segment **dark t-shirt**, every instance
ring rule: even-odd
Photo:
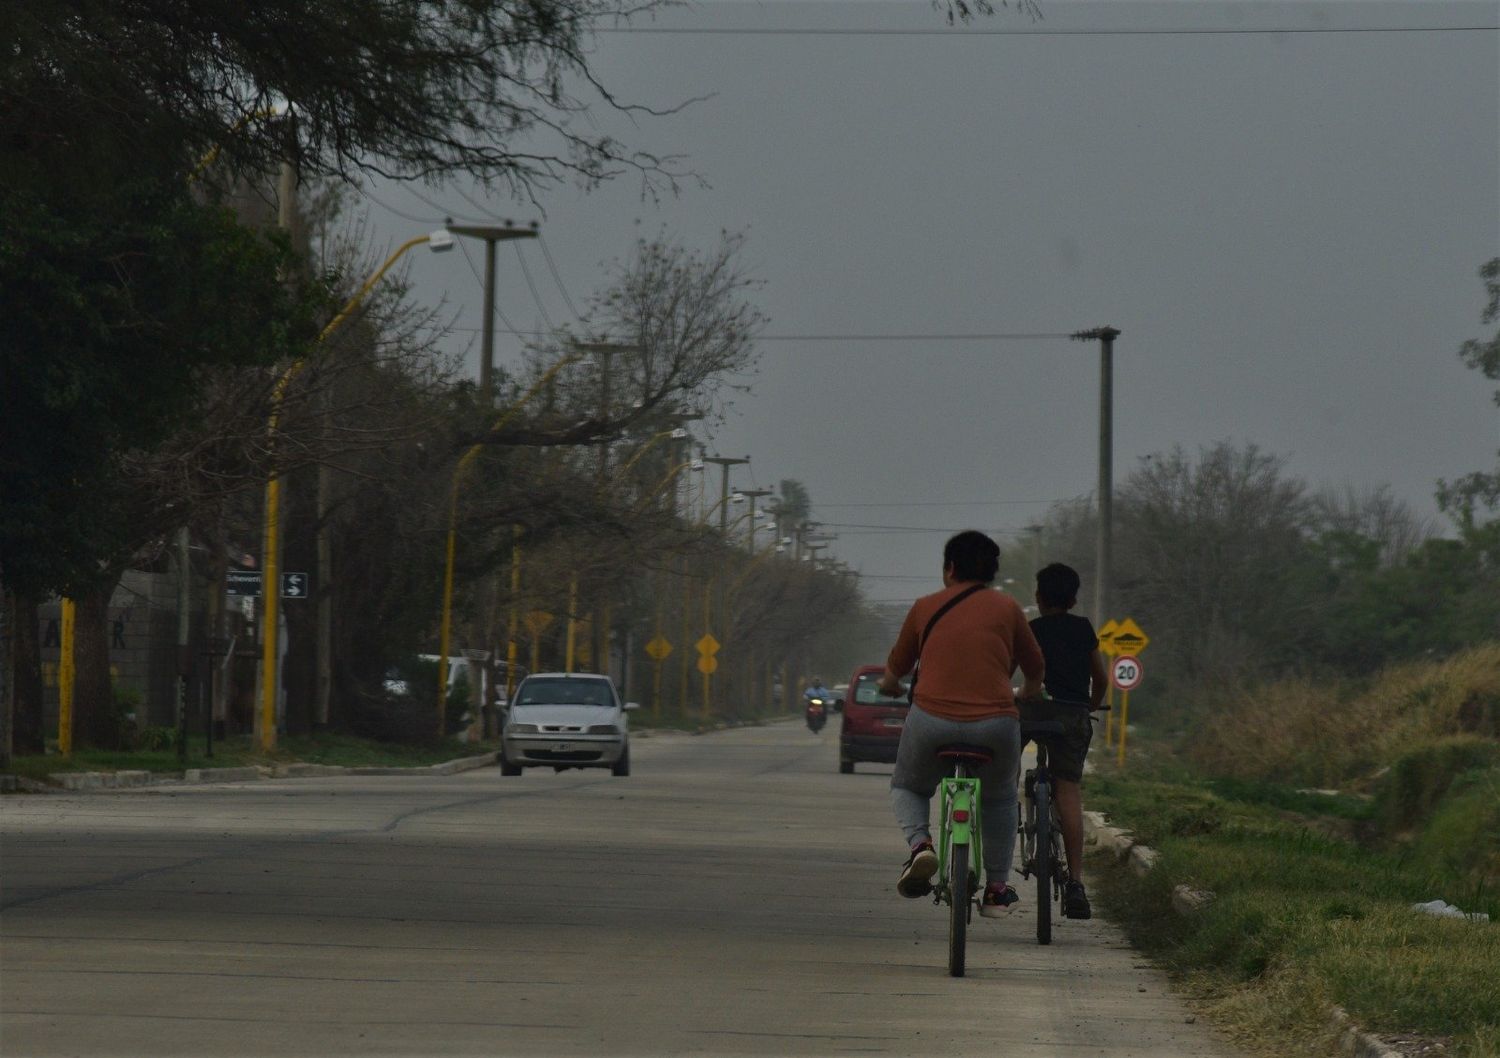
[[[1045,663],[1045,688],[1050,698],[1082,703],[1090,701],[1092,651],[1098,648],[1098,640],[1091,623],[1086,617],[1070,613],[1040,616],[1030,621],[1030,627],[1043,652]]]

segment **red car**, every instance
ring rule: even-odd
[[[866,665],[857,669],[850,679],[844,702],[840,735],[840,774],[850,774],[857,762],[895,763],[901,733],[909,709],[904,690],[900,698],[888,698],[879,693],[878,687],[884,672],[883,665]]]

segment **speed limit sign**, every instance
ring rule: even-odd
[[[1141,682],[1143,675],[1143,669],[1138,658],[1131,655],[1121,655],[1113,660],[1111,668],[1112,682],[1117,689],[1123,692],[1127,692],[1137,687]]]

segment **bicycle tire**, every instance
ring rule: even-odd
[[[1037,886],[1037,940],[1039,945],[1051,944],[1052,880],[1052,848],[1050,786],[1045,783],[1037,783],[1034,789],[1035,807],[1034,869]]]
[[[968,864],[968,845],[954,843],[951,852],[949,891],[950,897],[949,924],[949,975],[955,977],[964,977],[965,969],[966,929],[970,902]]]

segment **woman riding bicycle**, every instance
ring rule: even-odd
[[[926,895],[939,865],[929,829],[930,801],[946,770],[937,750],[945,745],[960,743],[989,748],[993,759],[974,770],[980,781],[981,835],[987,881],[980,912],[990,918],[1002,914],[1020,898],[1009,884],[1017,825],[1017,780],[1020,750],[1019,715],[1009,679],[1018,666],[1025,678],[1021,697],[1040,696],[1044,671],[1043,655],[1018,603],[1011,596],[989,589],[997,573],[1000,549],[990,537],[971,529],[953,536],[944,547],[943,590],[917,600],[907,615],[888,660],[880,690],[889,697],[901,694],[901,679],[917,667],[912,683],[912,706],[902,731],[891,787],[892,806],[911,850],[896,888],[906,898]]]

